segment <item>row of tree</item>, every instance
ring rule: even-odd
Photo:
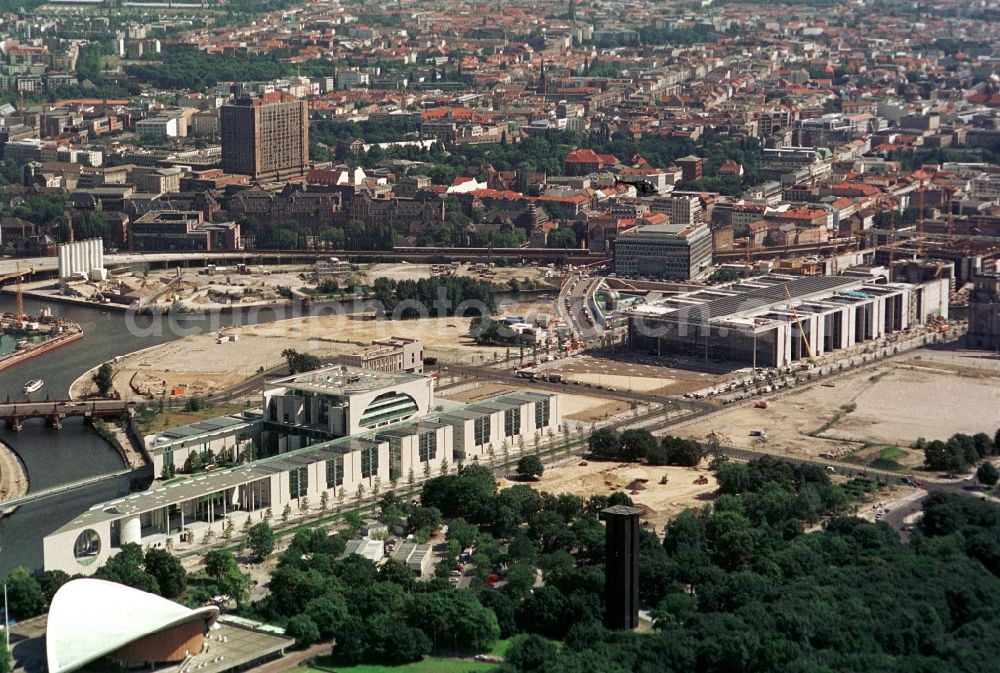
[[[588,438],[588,445],[591,456],[598,459],[628,462],[644,462],[654,465],[696,466],[707,456],[707,449],[695,440],[671,436],[667,436],[658,441],[647,429],[630,429],[620,433],[611,428],[601,428],[592,432]]]
[[[978,433],[974,435],[959,433],[954,434],[947,441],[937,440],[926,441],[922,438],[917,440],[916,447],[924,451],[924,465],[931,470],[938,470],[953,473],[966,472],[974,465],[988,456],[1000,455],[1000,429],[992,438],[987,433]]]

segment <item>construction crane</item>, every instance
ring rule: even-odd
[[[925,186],[922,181],[918,192],[918,196],[917,245],[917,259],[922,258],[923,254],[924,232],[925,187]]]
[[[947,226],[946,231],[949,242],[952,238],[953,234],[953,202],[955,189],[950,188],[946,190],[947,196],[947,207],[948,211],[947,220]]]
[[[889,215],[889,251],[888,266],[891,280],[893,266],[894,264],[895,242],[895,209],[891,209]]]
[[[20,327],[23,323],[25,314],[24,311],[24,301],[22,277],[19,260],[16,265],[16,317],[15,315],[17,326]]]
[[[815,363],[815,357],[801,321],[793,304],[787,283],[785,286],[785,293],[789,303],[789,308],[791,312],[799,330],[799,336],[803,343],[807,351],[809,363]]]

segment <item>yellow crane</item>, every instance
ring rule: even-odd
[[[24,303],[22,277],[19,260],[16,265],[17,276],[16,281],[16,321],[19,327],[23,324],[24,316]]]
[[[798,327],[799,331],[799,335],[803,342],[808,354],[808,359],[810,363],[815,363],[815,358],[809,340],[806,336],[802,323],[795,309],[787,284],[785,286],[785,293],[789,303],[789,308]]]

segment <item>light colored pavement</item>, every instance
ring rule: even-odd
[[[4,444],[0,443],[0,500],[4,500],[21,497],[28,492],[28,479],[20,460],[11,448]]]
[[[285,671],[291,670],[301,665],[309,659],[319,656],[329,654],[331,650],[331,644],[327,643],[320,643],[312,646],[304,650],[291,652],[282,657],[253,668],[247,669],[250,673],[282,673]]]

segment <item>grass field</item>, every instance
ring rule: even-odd
[[[906,451],[901,449],[895,445],[884,446],[880,452],[880,456],[879,457],[885,460],[897,461],[907,455]]]
[[[512,638],[507,638],[509,639],[498,640],[490,650],[488,654],[499,657],[506,657],[508,651],[512,643]]]
[[[347,667],[325,666],[321,669],[306,666],[294,669],[293,673],[328,673],[332,671],[339,673],[485,673],[499,667],[495,664],[463,660],[428,657],[419,662],[398,666],[362,665]]]

